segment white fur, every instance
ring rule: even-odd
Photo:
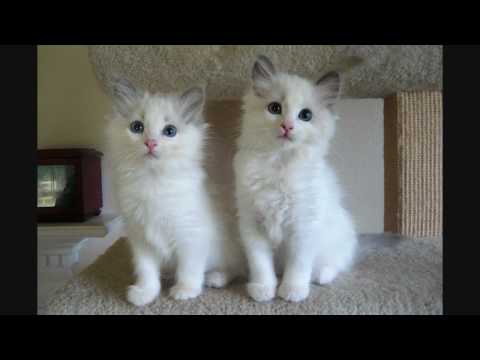
[[[193,121],[187,122],[182,114],[184,110],[179,96],[164,96],[145,93],[137,94],[132,90],[126,90],[129,95],[121,97],[116,112],[109,122],[107,128],[108,148],[113,161],[116,190],[122,214],[125,220],[128,239],[131,246],[137,282],[128,288],[128,301],[138,306],[150,303],[159,295],[161,288],[160,275],[174,270],[177,282],[170,290],[170,295],[176,299],[189,299],[200,295],[204,282],[204,273],[212,271],[212,275],[207,274],[206,285],[223,286],[234,276],[239,250],[230,239],[209,195],[206,184],[207,179],[202,163],[204,142],[206,138],[207,125],[203,121],[200,110],[198,114],[193,113]],[[143,134],[134,134],[128,129],[133,120],[142,120],[146,129]],[[147,136],[158,141],[155,157],[147,155],[148,150],[144,143]],[[161,134],[165,124],[173,124],[178,128],[177,135],[171,139]]]
[[[294,75],[275,72],[268,81],[263,80],[258,85],[262,87],[262,94],[252,89],[244,97],[242,124],[234,166],[236,178],[236,198],[239,216],[239,229],[248,260],[250,273],[247,289],[251,297],[258,301],[270,301],[276,294],[288,301],[300,301],[308,297],[310,281],[321,284],[330,283],[342,271],[348,269],[353,259],[357,242],[353,223],[350,216],[341,204],[341,192],[334,172],[326,161],[329,143],[334,133],[336,118],[325,100],[330,89]],[[295,126],[292,141],[278,138],[280,124],[284,118],[293,119]],[[281,115],[272,115],[266,108],[271,101],[280,101],[283,110]],[[313,114],[312,120],[306,123],[296,117],[303,108],[309,108]],[[278,291],[275,267],[283,275]]]

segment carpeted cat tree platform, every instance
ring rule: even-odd
[[[124,289],[134,281],[130,252],[125,239],[120,239],[93,264],[55,293],[46,307],[46,314],[71,315],[143,315],[268,315],[295,314],[299,315],[396,314],[442,315],[442,242],[440,238],[411,239],[405,238],[390,246],[380,248],[368,254],[355,265],[354,270],[337,278],[330,286],[311,285],[311,294],[304,302],[290,303],[278,298],[268,303],[257,303],[249,298],[245,289],[244,281],[238,281],[223,289],[207,289],[196,299],[184,301],[175,301],[168,297],[168,287],[172,284],[168,280],[163,282],[162,294],[154,303],[142,308],[136,307],[127,302]],[[363,236],[360,241],[367,240]]]
[[[248,80],[250,67],[255,54],[262,53],[272,58],[276,64],[305,76],[314,77],[320,72],[340,68],[344,74],[343,97],[385,97],[384,135],[385,181],[385,231],[403,235],[399,240],[390,239],[387,246],[378,246],[361,256],[351,272],[343,274],[328,286],[312,285],[309,299],[299,303],[289,303],[279,298],[267,303],[256,303],[247,296],[244,281],[240,280],[224,289],[206,289],[199,298],[183,302],[175,301],[165,295],[170,285],[167,279],[163,284],[162,295],[153,303],[140,309],[126,302],[126,287],[134,282],[129,246],[124,239],[120,239],[91,265],[52,295],[46,306],[46,314],[256,314],[422,314],[427,315],[442,314],[442,120],[442,47],[429,45],[337,45],[293,46],[90,46],[90,58],[100,83],[110,93],[109,81],[114,73],[124,75],[139,85],[157,91],[172,91],[197,83],[206,82],[209,101],[207,119],[217,122],[214,127],[222,133],[213,144],[217,158],[210,165],[210,174],[220,186],[230,186],[232,179],[232,170],[217,165],[229,166],[234,150],[232,146],[236,126],[222,127],[225,118],[238,119],[240,108],[238,99]],[[372,244],[385,237],[380,234],[373,237],[361,236],[360,241]]]

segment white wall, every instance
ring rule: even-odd
[[[39,149],[73,147],[71,148],[83,147],[92,148],[104,152],[104,118],[110,108],[110,101],[100,88],[88,58],[88,49],[85,45],[65,46],[51,45],[53,46],[38,46],[38,91],[37,95],[38,115],[37,145]],[[115,205],[109,184],[110,174],[106,161],[102,161],[104,206],[103,213],[110,213],[114,211]]]
[[[351,211],[355,219],[357,230],[361,233],[379,233],[384,231],[384,174],[383,151],[384,144],[383,129],[383,99],[343,99],[337,106],[337,111],[340,116],[337,126],[336,136],[333,141],[330,155],[331,163],[335,168],[345,191],[345,204]]]
[[[104,118],[110,108],[110,101],[100,88],[88,59],[87,46],[38,46],[38,148],[67,147],[92,147],[104,152],[103,138]],[[351,209],[360,232],[383,232],[383,99],[359,99],[357,100],[342,100],[337,107],[341,118],[338,123],[336,136],[333,143],[331,157],[346,191],[346,206]],[[108,158],[104,158],[102,167],[103,175],[104,213],[113,213],[116,208],[110,184],[110,172],[108,166]]]

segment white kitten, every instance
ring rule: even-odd
[[[204,90],[198,86],[188,90],[180,96],[152,94],[136,89],[129,81],[117,79],[114,83],[114,116],[110,119],[107,129],[109,151],[112,158],[117,196],[133,254],[136,277],[136,283],[128,288],[128,300],[138,306],[150,303],[159,295],[161,289],[160,274],[175,269],[176,283],[170,290],[170,295],[177,299],[187,299],[197,297],[201,292],[205,272],[209,271],[205,281],[208,286],[223,287],[235,274],[236,264],[239,260],[237,245],[229,241],[226,230],[216,212],[206,188],[206,175],[202,164],[207,127],[203,119]]]
[[[334,133],[336,117],[331,111],[331,106],[339,93],[339,75],[333,71],[314,83],[292,74],[277,72],[268,58],[259,55],[253,69],[253,87],[244,97],[242,125],[234,165],[236,180],[236,197],[239,216],[239,227],[249,264],[250,276],[247,286],[248,293],[257,301],[267,301],[275,296],[277,280],[273,264],[278,264],[283,275],[278,291],[279,296],[290,301],[300,301],[308,297],[310,281],[320,284],[330,283],[338,273],[347,269],[353,260],[357,241],[351,217],[341,205],[341,194],[335,175],[326,160],[330,140]]]

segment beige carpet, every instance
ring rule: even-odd
[[[131,305],[125,300],[125,289],[133,280],[129,249],[124,239],[119,240],[90,266],[55,293],[47,303],[45,314],[106,314],[113,315],[130,314],[134,315],[147,314],[203,314],[207,315],[222,314],[249,314],[256,315],[297,314],[301,315],[314,314],[442,314],[442,241],[438,238],[410,239],[402,240],[390,247],[373,247],[361,257],[351,272],[341,276],[329,286],[312,285],[310,297],[302,303],[288,303],[278,298],[268,303],[256,303],[246,295],[244,283],[240,281],[223,289],[206,289],[199,298],[182,302],[174,301],[166,296],[166,287],[171,285],[165,281],[161,296],[152,304],[143,308],[138,308]]]
[[[207,98],[212,99],[230,99],[240,97],[248,85],[254,60],[258,54],[264,54],[270,57],[278,69],[281,69],[314,79],[329,70],[338,70],[342,72],[342,96],[349,98],[381,98],[400,91],[411,90],[442,90],[442,45],[188,45],[176,46],[154,45],[89,45],[89,57],[96,75],[105,91],[111,92],[110,81],[113,73],[126,77],[138,85],[154,91],[175,92],[195,84],[207,84]]]

